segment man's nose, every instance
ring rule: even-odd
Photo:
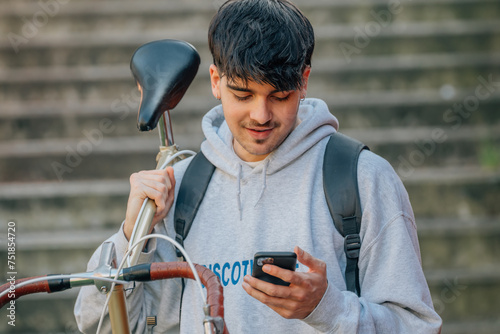
[[[263,99],[257,99],[252,107],[252,109],[250,113],[250,118],[259,124],[264,124],[271,120],[272,118],[272,113],[269,105],[268,104],[266,99],[262,98]]]

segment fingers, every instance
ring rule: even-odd
[[[268,283],[247,275],[244,277],[244,281],[242,284],[243,289],[251,296],[256,299],[265,304],[279,314],[286,318],[294,318],[294,311],[300,307],[300,302],[295,300],[276,296],[279,295],[287,295],[287,291],[290,291],[289,287],[281,286]],[[256,286],[261,289],[255,288]],[[264,289],[267,293],[263,292]]]
[[[155,201],[157,208],[157,212],[162,213],[165,209],[165,204],[168,193],[172,186],[170,179],[166,171],[142,171],[131,176],[131,195],[142,201],[146,198],[150,198]]]
[[[244,282],[248,284],[252,287],[260,292],[264,293],[268,296],[276,297],[281,298],[287,298],[291,297],[291,292],[289,287],[280,285],[273,284],[248,275],[244,276]]]
[[[292,282],[294,278],[295,274],[295,272],[287,269],[284,269],[275,265],[265,264],[262,268],[263,272],[279,278],[286,282],[294,284],[293,283],[295,282]]]
[[[309,272],[315,272],[326,275],[326,264],[321,260],[314,257],[310,254],[299,247],[295,245],[294,251],[297,255],[297,260],[302,264],[303,264],[309,268]]]
[[[172,187],[168,174],[166,175],[152,175],[144,174],[137,177],[137,179],[133,181],[138,183],[135,186],[139,188],[137,189],[141,195],[141,200],[147,197],[154,200],[157,207],[157,213],[162,213],[165,209],[165,205],[169,192]],[[140,174],[144,172],[138,173]]]
[[[164,209],[161,215],[157,213],[160,219],[160,220],[164,218],[169,211],[174,201],[174,196],[175,182],[174,171],[172,167],[170,167],[166,169],[166,170],[168,178],[168,182],[169,186],[167,186],[168,193],[166,199],[164,203]]]
[[[124,230],[126,237],[130,238],[134,225],[141,207],[146,198],[150,198],[155,202],[156,208],[156,212],[154,217],[152,227],[164,218],[172,206],[174,199],[174,195],[175,181],[173,169],[169,167],[165,170],[142,171],[131,175],[130,180],[131,188],[127,208]]]
[[[290,286],[282,286],[273,284],[248,276],[247,282],[253,287],[269,296],[290,299],[296,301],[303,301],[307,296],[306,290],[311,290],[310,274],[292,271],[275,266],[266,264],[262,269],[264,272],[276,277],[280,278],[284,281],[290,283]]]
[[[303,301],[306,296],[304,286],[308,287],[306,274],[292,271],[275,266],[266,264],[262,269],[264,272],[290,283],[290,286],[285,286],[273,284],[248,275],[244,277],[244,282],[251,286],[254,290],[252,296],[258,296],[263,300],[276,306],[278,306],[278,304],[268,301],[261,293],[265,294],[265,297],[275,297],[281,299],[287,299],[295,301]],[[283,301],[279,301],[280,304]]]
[[[243,288],[249,295],[258,300],[272,309],[283,317],[289,319],[302,319],[309,315],[319,302],[327,288],[316,288],[315,285],[322,286],[318,278],[310,278],[300,279],[308,284],[300,285],[291,284],[289,287],[272,284],[247,275],[244,277]],[[318,275],[307,273],[294,273],[297,275]]]
[[[315,308],[322,298],[328,286],[326,264],[298,247],[295,247],[295,252],[300,263],[304,264],[309,268],[309,272],[296,272],[280,268],[273,265],[263,265],[262,270],[267,273],[280,278],[285,281],[290,283],[290,287],[282,286],[272,284],[247,275],[244,278],[243,287],[248,294],[265,304],[282,316],[288,319],[293,318],[302,319],[309,315]]]
[[[309,268],[308,272],[313,273],[317,273],[323,276],[326,276],[326,264],[321,260],[314,257],[307,252],[296,246],[294,251],[297,255],[297,260]],[[279,278],[286,282],[297,285],[303,284],[303,276],[296,272],[284,269],[274,265],[269,265],[267,264],[262,267],[263,271],[271,275]]]

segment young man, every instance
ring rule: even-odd
[[[212,93],[222,103],[207,113],[202,123],[205,138],[200,148],[216,169],[184,245],[192,260],[213,270],[224,284],[226,324],[231,333],[439,333],[441,320],[434,310],[428,288],[422,271],[415,222],[406,191],[388,162],[368,151],[361,152],[358,168],[359,189],[363,215],[361,234],[362,243],[359,264],[361,297],[347,290],[343,274],[346,263],[343,238],[335,228],[326,203],[321,173],[325,148],[330,135],[338,129],[338,122],[321,99],[305,99],[311,66],[311,57],[314,47],[314,34],[310,23],[295,6],[285,0],[230,0],[222,6],[212,21],[209,30],[209,45],[215,62],[210,67]],[[180,328],[183,333],[202,332],[202,302],[193,281],[187,282],[182,296],[179,281],[167,280],[137,285],[127,295],[133,332],[146,332],[146,316],[158,315],[158,323],[154,332],[164,332],[179,322],[179,308],[181,297]],[[175,236],[172,205],[186,168],[191,160],[187,159],[164,171],[144,171],[132,175],[130,195],[125,220],[119,232],[112,237],[121,261],[142,202],[147,197],[154,199],[158,207],[153,232]],[[264,268],[269,273],[291,283],[288,287],[264,282],[250,276],[250,262],[257,251],[292,251],[296,251],[299,264],[295,272],[272,266]],[[86,331],[95,327],[104,298],[92,287],[82,288],[75,310],[80,329]],[[176,261],[176,255],[172,246],[160,240],[150,242],[140,260],[146,262]],[[99,253],[98,249],[89,263],[89,270],[95,268]]]

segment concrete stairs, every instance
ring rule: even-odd
[[[417,217],[423,264],[436,309],[444,319],[443,333],[499,333],[500,293],[500,152],[500,3],[495,0],[442,0],[400,1],[398,6],[389,7],[387,0],[359,1],[296,0],[297,4],[309,17],[315,29],[317,39],[308,96],[324,99],[338,118],[343,132],[364,141],[375,152],[389,160],[406,185]],[[135,125],[139,96],[129,68],[130,57],[138,46],[152,40],[167,38],[183,39],[193,44],[200,53],[202,61],[198,75],[184,98],[172,114],[176,142],[183,148],[197,150],[203,138],[200,127],[201,116],[217,102],[211,95],[207,68],[211,60],[206,43],[206,30],[211,17],[222,1],[182,0],[115,1],[52,0],[42,1],[19,0],[0,2],[0,192],[0,257],[6,258],[6,225],[11,218],[16,221],[17,245],[16,264],[19,277],[84,271],[90,254],[108,236],[116,231],[124,215],[129,188],[128,176],[135,171],[153,168],[158,142],[157,133],[140,133]],[[52,295],[42,294],[22,298],[17,304],[15,328],[0,320],[0,333],[76,333],[72,310],[77,289]],[[0,261],[1,272],[8,272],[5,261]],[[5,312],[2,308],[0,315],[5,321]]]

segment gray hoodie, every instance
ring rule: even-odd
[[[230,333],[439,333],[441,320],[433,308],[429,291],[422,270],[414,216],[406,191],[393,169],[385,160],[368,151],[361,153],[358,169],[358,178],[363,215],[361,232],[362,244],[359,262],[361,297],[347,290],[344,278],[345,259],[343,238],[335,228],[326,203],[322,181],[322,163],[328,136],[338,129],[337,119],[331,115],[323,101],[315,99],[306,99],[299,108],[299,124],[283,143],[261,162],[249,164],[241,160],[234,152],[232,146],[232,135],[224,120],[221,106],[215,107],[203,119],[202,126],[206,139],[201,146],[203,153],[217,167],[185,243],[185,247],[192,260],[209,268],[219,277],[224,287],[226,324]],[[287,320],[247,294],[241,286],[244,275],[251,273],[253,254],[259,251],[292,251],[296,244],[327,264],[328,287],[321,301],[310,315],[301,320]],[[134,333],[146,332],[145,316],[157,315],[159,320],[154,332],[163,333],[179,323],[180,283],[177,279],[149,283],[139,283],[127,293],[131,326]],[[180,327],[181,333],[202,333],[203,314],[201,297],[193,281],[188,281],[183,295]],[[80,330],[93,333],[104,299],[93,286],[81,289],[75,308],[75,313]],[[148,251],[141,255],[141,261],[148,262],[176,261],[174,248],[162,240],[149,243]],[[163,223],[157,226],[154,232],[175,236],[172,209]],[[127,242],[121,230],[109,239],[115,242],[120,260],[127,246]],[[190,159],[175,164],[176,192]],[[89,262],[89,270],[95,269],[100,251],[99,248]],[[308,271],[307,267],[299,263],[296,271]]]

